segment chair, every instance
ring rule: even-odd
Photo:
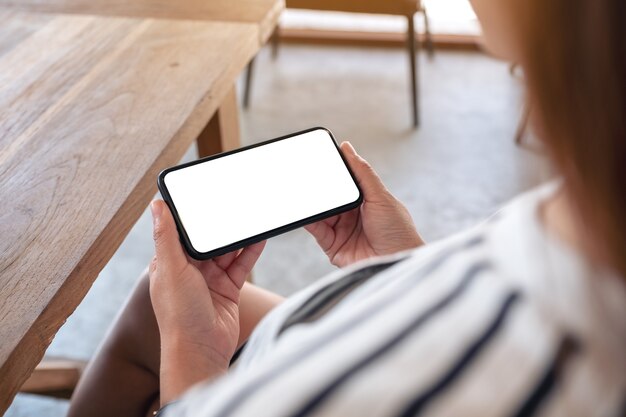
[[[407,47],[409,58],[411,81],[411,94],[413,125],[418,128],[420,121],[418,73],[416,54],[419,44],[416,40],[414,17],[418,12],[423,15],[425,26],[425,42],[429,56],[433,56],[434,50],[428,15],[421,0],[286,0],[287,8],[360,13],[394,15],[405,16],[408,22],[407,39]],[[249,106],[254,59],[250,63],[247,70],[244,90],[243,103],[244,109]],[[278,27],[272,38],[272,55],[276,56],[280,36]]]
[[[87,363],[82,361],[59,358],[44,358],[18,392],[27,393],[50,397],[66,399],[70,398]]]

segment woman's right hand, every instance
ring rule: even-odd
[[[304,227],[313,235],[333,265],[344,267],[357,261],[376,256],[391,254],[404,250],[417,247],[424,243],[417,231],[408,210],[388,191],[372,167],[361,157],[356,152],[350,143],[345,142],[341,144],[341,150],[354,174],[363,193],[364,200],[362,205],[355,209]]]

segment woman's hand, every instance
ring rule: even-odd
[[[390,254],[422,245],[423,241],[416,230],[408,210],[388,191],[372,167],[362,158],[358,155],[350,143],[346,142],[341,144],[341,149],[351,168],[364,195],[364,202],[359,208],[318,222],[305,227],[315,238],[330,260],[335,266],[344,267],[357,261],[376,256]]]
[[[202,380],[225,373],[237,345],[239,334],[239,311],[238,307],[240,291],[246,279],[264,248],[264,242],[206,261],[199,262],[188,257],[182,248],[174,221],[170,211],[163,201],[158,200],[151,203],[154,225],[154,235],[156,254],[150,266],[150,296],[158,324],[161,340],[161,403],[165,404],[176,398],[192,385]]]

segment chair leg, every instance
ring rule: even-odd
[[[278,56],[279,49],[280,35],[280,26],[277,25],[273,32],[271,36],[270,43],[271,41],[271,55],[272,59],[276,59]]]
[[[249,63],[246,70],[246,75],[244,88],[243,103],[243,108],[249,108],[250,97],[252,85],[253,78],[254,64],[256,58],[254,56]]]
[[[408,21],[407,44],[409,56],[410,70],[412,107],[413,125],[416,129],[420,123],[419,99],[418,98],[419,93],[418,88],[418,79],[417,59],[416,59],[418,44],[417,46],[414,19],[414,15],[407,16]]]
[[[530,118],[530,106],[525,103],[522,115],[515,134],[515,144],[519,146],[523,145]]]
[[[422,6],[422,12],[424,20],[425,34],[425,41],[427,52],[430,59],[434,56],[434,44],[430,27],[430,20],[425,6]]]

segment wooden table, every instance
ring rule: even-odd
[[[162,168],[176,163],[197,137],[202,154],[238,146],[237,109],[233,85],[240,72],[259,49],[259,24],[29,13],[0,6],[0,415],[6,410],[18,389],[36,366],[59,328],[74,310],[156,192],[156,175]]]
[[[251,23],[257,25],[259,44],[264,45],[272,35],[276,33],[280,15],[285,6],[285,0],[124,0],[0,0],[0,7],[8,7],[22,10],[39,12],[131,17],[140,18],[158,18],[192,20],[202,20]],[[254,56],[250,61],[247,69],[243,97],[243,107],[248,107],[250,99],[254,60]],[[274,35],[274,54],[276,50],[278,37]]]
[[[280,14],[284,8],[284,0],[0,0],[0,6],[8,6],[25,10],[43,12],[120,16],[146,18],[155,18],[222,21],[252,23],[257,25],[261,45],[266,42],[276,27]]]

